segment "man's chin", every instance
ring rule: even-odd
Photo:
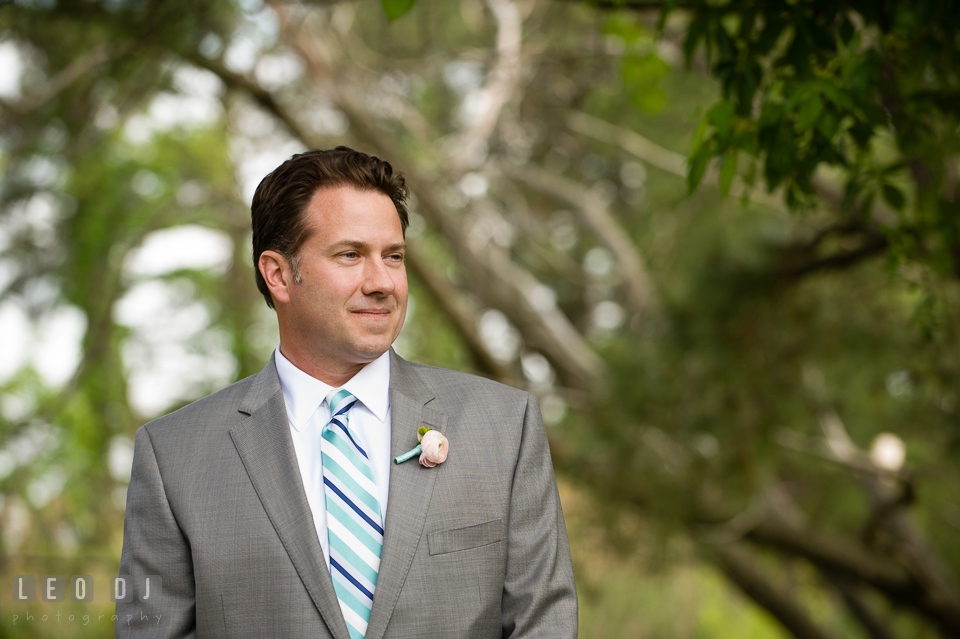
[[[389,340],[385,339],[367,341],[360,343],[354,345],[354,350],[359,360],[363,363],[369,363],[375,360],[387,352],[392,344],[393,340]]]

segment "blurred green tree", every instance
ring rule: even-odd
[[[718,159],[716,174],[723,194],[728,193],[741,172],[749,184],[782,191],[787,205],[794,209],[823,206],[834,210],[836,221],[804,249],[808,258],[819,254],[830,235],[843,236],[853,246],[820,258],[841,265],[886,252],[897,260],[921,261],[942,276],[960,277],[960,233],[957,212],[957,170],[955,160],[960,142],[960,77],[957,72],[956,28],[960,22],[960,6],[949,1],[851,3],[847,2],[762,2],[743,0],[721,3],[696,0],[689,2],[616,2],[603,5],[643,11],[658,10],[660,27],[683,30],[682,47],[688,64],[702,64],[721,85],[721,99],[708,110],[694,138],[688,177],[691,188],[698,186],[712,158]],[[738,157],[748,162],[738,173]]]

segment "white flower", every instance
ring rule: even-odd
[[[423,436],[420,444],[421,448],[421,454],[419,460],[420,464],[426,467],[433,467],[445,461],[447,457],[449,446],[447,438],[436,430],[429,430]]]

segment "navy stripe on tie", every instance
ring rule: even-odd
[[[384,533],[382,527],[375,522],[357,506],[334,484],[325,476],[323,480],[325,485],[329,487],[348,505],[382,536]]]
[[[342,423],[338,420],[334,418],[332,422],[338,426],[349,439],[352,442],[354,446],[364,457],[369,459],[369,457],[363,449],[359,445],[354,439],[350,433],[348,428]]]
[[[331,565],[333,566],[360,591],[372,601],[374,595],[368,591],[368,590],[334,559],[331,556]]]

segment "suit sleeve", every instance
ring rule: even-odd
[[[578,625],[576,590],[568,541],[545,431],[537,402],[533,396],[528,396],[516,466],[513,477],[507,540],[507,565],[501,609],[502,613],[503,636],[518,639],[546,638],[555,639],[576,638]]]
[[[195,636],[195,591],[190,547],[170,507],[152,442],[147,427],[142,427],[137,431],[131,480],[128,490],[120,571],[120,576],[131,576],[132,600],[128,602],[117,601],[115,631],[116,638],[186,638]],[[150,596],[146,600],[142,581],[147,576],[160,577],[162,583],[153,578]]]

